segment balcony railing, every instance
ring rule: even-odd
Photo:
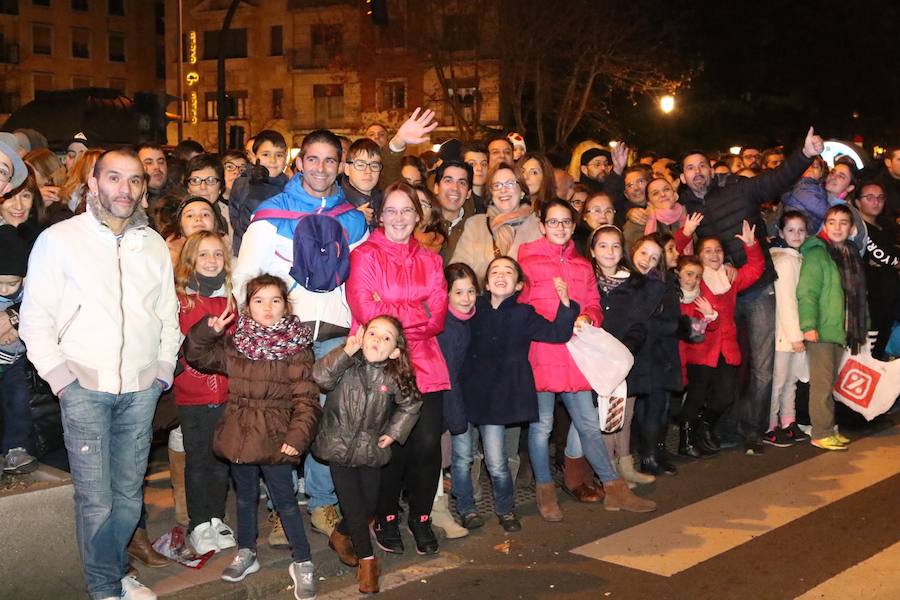
[[[349,47],[345,46],[339,49],[321,46],[293,48],[288,51],[287,56],[290,70],[319,69],[334,68],[341,69],[346,68],[353,63],[353,59],[356,55],[356,47]]]

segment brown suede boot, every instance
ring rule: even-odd
[[[617,479],[603,484],[606,493],[604,501],[604,509],[611,511],[617,511],[621,510],[640,513],[645,512],[651,512],[656,510],[656,503],[639,497],[634,494],[623,479]]]
[[[555,483],[536,484],[536,497],[539,513],[545,521],[552,522],[558,522],[563,520],[563,514],[558,503],[555,488]]]
[[[186,453],[174,451],[169,447],[168,454],[170,469],[170,481],[173,491],[175,514],[176,522],[186,527],[189,523],[189,519],[187,507],[185,483],[185,467]]]
[[[339,532],[336,526],[329,539],[329,547],[335,551],[342,563],[348,566],[357,566],[359,562],[355,553],[350,537]]]
[[[598,502],[603,499],[602,493],[594,486],[593,479],[593,472],[589,464],[585,458],[572,459],[566,456],[564,460],[564,489],[571,495],[580,502],[593,503]]]
[[[148,535],[145,529],[138,528],[133,535],[132,539],[127,548],[128,555],[140,561],[145,565],[154,568],[167,566],[170,562],[170,560],[152,548]]]
[[[379,581],[380,571],[377,557],[364,559],[359,561],[358,571],[359,593],[379,593]]]

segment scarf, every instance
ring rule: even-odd
[[[532,213],[532,206],[525,204],[508,213],[501,213],[495,205],[491,205],[487,211],[487,220],[488,228],[492,236],[494,247],[499,256],[507,256],[515,240],[516,230]]]
[[[702,277],[704,282],[713,294],[720,295],[728,292],[731,288],[731,283],[724,267],[720,267],[717,271],[710,268],[704,267]]]
[[[646,208],[647,220],[643,234],[647,235],[657,232],[659,222],[669,226],[677,225],[676,229],[681,229],[686,221],[687,215],[685,207],[680,203],[676,203],[670,209],[655,209],[650,205]],[[691,240],[685,248],[683,254],[693,254],[693,243]]]
[[[459,320],[464,322],[470,320],[474,316],[476,311],[474,305],[472,309],[467,313],[463,313],[448,305],[448,310],[453,316]]]
[[[692,291],[685,290],[682,286],[681,290],[682,294],[681,293],[681,304],[692,304],[695,299],[700,295],[701,290],[699,285]]]
[[[602,295],[606,295],[620,286],[630,278],[631,274],[629,271],[623,269],[618,271],[611,277],[604,275],[600,269],[597,269],[596,275],[598,286]]]
[[[225,270],[223,269],[218,275],[210,277],[202,275],[196,272],[191,276],[188,282],[188,287],[199,295],[205,297],[211,297],[225,285]]]
[[[852,240],[847,239],[843,244],[838,245],[827,241],[826,245],[830,256],[835,263],[838,269],[844,294],[844,321],[847,345],[853,355],[858,354],[860,347],[866,340],[867,335],[866,326],[866,288],[864,268],[858,249]]]
[[[278,360],[295,355],[303,349],[310,346],[312,342],[312,333],[308,326],[302,324],[298,316],[292,315],[283,317],[279,322],[269,327],[264,326],[256,322],[247,313],[243,313],[239,316],[236,330],[233,338],[235,346],[240,353],[251,360]]]

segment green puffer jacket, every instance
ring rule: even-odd
[[[366,466],[382,466],[390,460],[392,449],[378,447],[377,442],[380,435],[387,435],[403,445],[418,419],[422,403],[420,395],[402,396],[394,379],[385,372],[385,363],[369,363],[363,358],[361,349],[352,358],[345,353],[343,347],[338,347],[317,361],[313,370],[313,378],[327,394],[322,416],[319,422],[319,432],[312,446],[312,453],[323,462],[345,467]]]
[[[844,297],[839,270],[830,255],[825,241],[817,236],[811,236],[806,239],[801,248],[803,259],[797,290],[797,294],[800,328],[804,333],[811,330],[817,330],[820,342],[828,342],[844,345],[846,341]]]

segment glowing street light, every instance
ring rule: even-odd
[[[660,108],[664,113],[669,114],[674,110],[675,106],[675,100],[674,96],[670,95],[665,95],[660,98]]]
[[[733,146],[729,148],[729,150],[730,154],[735,155],[739,155],[741,150],[741,146]]]

